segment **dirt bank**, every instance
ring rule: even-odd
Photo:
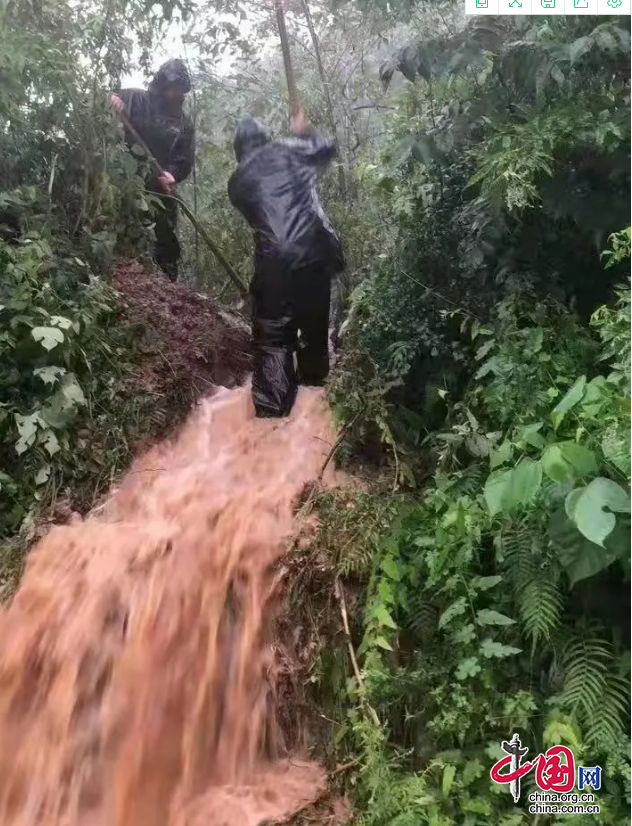
[[[176,407],[189,406],[217,386],[234,387],[243,383],[251,368],[250,330],[245,320],[238,314],[227,311],[207,296],[193,291],[181,284],[171,282],[159,273],[145,268],[136,261],[118,263],[114,268],[112,284],[121,293],[125,306],[122,321],[134,329],[139,338],[141,357],[138,368],[128,381],[142,391],[165,394],[176,403]]]

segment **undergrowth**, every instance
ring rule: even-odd
[[[120,255],[145,257],[152,237],[144,191],[144,162],[128,151],[107,105],[107,89],[113,75],[125,68],[129,43],[124,32],[128,15],[102,15],[80,3],[70,6],[47,0],[35,9],[29,3],[9,2],[0,9],[0,331],[0,576],[5,597],[19,579],[25,550],[51,519],[65,522],[73,511],[86,512],[130,461],[134,445],[153,430],[157,401],[131,385],[131,371],[138,360],[133,333],[120,321],[122,302],[108,283],[113,262]]]
[[[603,767],[599,815],[565,815],[563,823],[629,824],[630,791],[629,690],[630,672],[629,599],[630,565],[630,288],[620,288],[615,306],[597,308],[588,327],[556,301],[533,302],[523,295],[499,301],[487,326],[466,319],[464,328],[474,347],[475,375],[462,399],[451,405],[446,427],[426,435],[426,448],[434,458],[434,472],[428,485],[398,493],[328,494],[318,506],[323,524],[314,542],[332,565],[330,588],[336,579],[348,582],[354,651],[360,664],[360,682],[348,665],[344,688],[352,707],[340,699],[340,680],[321,683],[327,657],[316,657],[321,708],[328,684],[336,701],[328,705],[337,722],[331,765],[357,760],[355,774],[342,785],[355,801],[358,822],[370,826],[446,826],[496,823],[512,826],[532,821],[526,796],[536,788],[531,774],[523,780],[523,798],[515,805],[506,787],[491,782],[489,768],[504,755],[499,745],[517,731],[533,756],[556,744],[572,748],[578,764]],[[614,237],[608,255],[630,256],[628,230]],[[337,655],[349,656],[342,644]]]

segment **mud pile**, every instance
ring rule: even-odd
[[[172,443],[160,445],[134,464],[108,502],[84,521],[54,528],[31,553],[21,586],[9,607],[0,614],[0,823],[4,826],[247,826],[283,820],[321,794],[325,778],[320,768],[288,753],[278,724],[273,631],[280,574],[277,563],[294,528],[294,506],[306,483],[317,477],[334,440],[323,392],[303,388],[289,420],[255,420],[248,390],[224,390],[201,404]]]
[[[189,406],[215,386],[235,387],[242,384],[251,367],[251,343],[249,326],[240,315],[222,308],[209,297],[191,290],[182,284],[171,282],[159,272],[145,268],[139,262],[117,262],[112,275],[112,285],[121,293],[125,306],[123,322],[137,331],[143,356],[130,384],[147,392],[165,393]]]

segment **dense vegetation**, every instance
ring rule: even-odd
[[[137,162],[122,148],[106,106],[106,84],[120,57],[121,30],[104,25],[93,9],[54,3],[8,3],[0,11],[0,320],[0,537],[18,539],[7,545],[5,576],[20,568],[20,554],[33,529],[36,515],[62,499],[77,509],[86,508],[131,459],[126,440],[139,399],[115,399],[126,369],[126,340],[116,323],[118,302],[106,279],[114,254],[140,253],[146,231],[141,218],[145,206]]]
[[[331,403],[346,433],[338,458],[373,466],[369,493],[321,496],[317,547],[327,552],[335,589],[353,603],[351,634],[359,671],[352,671],[343,635],[324,627],[309,668],[314,700],[333,723],[326,757],[354,768],[338,776],[366,826],[517,826],[531,821],[524,802],[534,780],[527,775],[520,804],[488,777],[502,742],[518,730],[531,758],[551,745],[569,745],[583,765],[602,767],[601,814],[559,817],[563,823],[630,823],[630,143],[630,19],[581,17],[463,18],[459,3],[300,2],[287,9],[301,93],[313,122],[339,139],[340,161],[323,183],[324,201],[345,242],[350,263],[339,289],[342,353],[331,381]],[[0,9],[0,354],[0,534],[6,541],[5,564],[16,564],[15,538],[67,488],[82,491],[86,506],[129,461],[128,436],[143,396],[116,397],[134,355],[117,320],[119,300],[107,281],[114,257],[145,255],[151,235],[140,160],[124,150],[106,106],[106,91],[130,69],[134,43],[149,54],[175,15],[191,57],[196,92],[191,103],[198,134],[197,170],[182,192],[244,277],[249,275],[250,239],[228,203],[225,184],[233,166],[231,134],[238,118],[248,110],[278,135],[285,129],[287,107],[280,58],[269,37],[271,14],[257,3],[216,1],[200,9],[114,0],[100,3],[12,0]],[[232,289],[191,227],[182,225],[188,283],[230,301]],[[231,70],[219,71],[217,60],[232,54]],[[246,38],[238,20],[252,24]]]

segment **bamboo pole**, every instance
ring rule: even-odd
[[[289,44],[283,8],[283,0],[275,0],[275,11],[282,51],[287,84],[291,115],[296,115],[299,111],[298,97],[292,64]]]
[[[235,270],[206,230],[195,217],[188,205],[181,198],[166,193],[159,196],[175,201],[196,229],[202,239],[213,253],[226,272],[232,282],[244,299],[248,298],[249,293],[247,288]]]

